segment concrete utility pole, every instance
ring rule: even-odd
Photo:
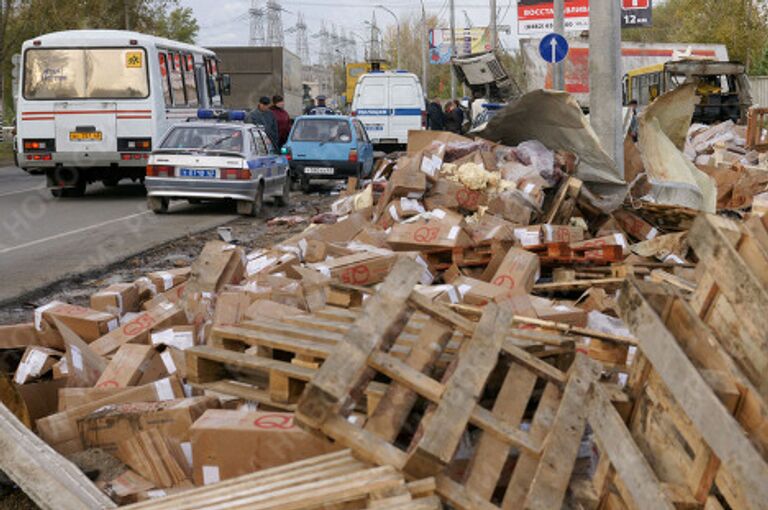
[[[425,99],[428,97],[428,53],[429,37],[426,19],[426,14],[424,1],[420,0],[422,11],[422,32],[421,36],[423,39],[421,46],[422,70],[422,86]]]
[[[621,27],[621,4],[615,1],[590,2],[590,81],[590,122],[603,147],[614,160],[622,176],[624,171],[622,106]]]
[[[454,0],[449,0],[450,21],[451,55],[451,59],[455,57],[457,53],[456,50],[455,16],[455,4]],[[451,99],[456,99],[456,76],[452,65],[451,63],[450,74],[451,79],[450,84]]]
[[[123,1],[124,11],[124,21],[125,29],[126,31],[130,30],[130,17],[129,0],[125,0]]]
[[[496,51],[498,44],[497,12],[496,0],[490,0],[490,15],[489,38],[489,42],[492,51]]]
[[[565,37],[564,20],[565,22],[564,10],[564,0],[554,0],[554,32]],[[564,61],[553,64],[553,89],[558,90],[565,90],[565,62]]]

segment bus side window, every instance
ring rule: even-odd
[[[171,80],[172,94],[174,106],[184,106],[186,102],[182,71],[181,66],[181,60],[178,53],[169,53],[169,57],[171,61]]]
[[[209,57],[204,60],[205,65],[207,86],[207,91],[210,103],[213,104],[213,98],[217,96],[216,89],[216,82],[213,71],[212,65],[212,61]]]
[[[181,56],[184,61],[183,70],[184,79],[187,102],[187,106],[197,107],[198,105],[197,88],[194,69],[194,57],[190,54]]]
[[[159,52],[159,61],[163,91],[164,99],[166,107],[170,107],[173,106],[173,103],[170,90],[170,86],[168,64],[168,60],[167,55],[163,52]]]

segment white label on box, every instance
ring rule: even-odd
[[[62,303],[56,301],[47,304],[39,307],[34,310],[34,326],[37,331],[42,331],[42,316],[45,311],[58,305]]]
[[[155,275],[163,280],[163,291],[169,291],[173,286],[173,275],[164,271],[155,273],[157,274]]]
[[[295,255],[290,253],[285,253],[287,254],[282,255],[279,260],[281,263],[285,263],[293,259]]]
[[[666,257],[664,258],[663,262],[667,263],[672,262],[676,263],[677,264],[685,264],[685,261],[683,260],[675,254],[671,253]]]
[[[394,204],[389,207],[389,213],[392,218],[397,222],[399,222],[400,218],[397,212],[397,208]]]
[[[525,194],[529,194],[534,190],[536,186],[532,183],[527,183],[523,189],[523,191]]]
[[[418,200],[406,198],[407,197],[401,197],[400,202],[400,209],[403,211],[410,211],[420,213],[426,212],[422,205],[418,201]]]
[[[613,236],[616,243],[623,248],[626,249],[628,248],[627,242],[623,234],[619,233],[614,233]]]
[[[104,296],[111,296],[115,298],[117,305],[118,315],[122,315],[124,310],[123,305],[122,293],[115,291],[110,291],[106,290],[99,293]]]
[[[421,192],[409,192],[407,195],[408,198],[414,199],[418,199],[422,197],[423,193]]]
[[[461,228],[460,226],[452,226],[447,236],[448,240],[455,240],[460,232]]]
[[[120,324],[127,324],[131,322],[137,318],[137,317],[142,314],[134,312],[129,312],[131,313],[127,313],[120,318]]]
[[[150,334],[151,341],[153,345],[161,345],[159,344],[169,345],[173,340],[173,329],[166,329],[161,331],[155,332]]]
[[[573,311],[572,309],[566,306],[558,304],[559,305],[554,305],[553,308],[555,311],[562,312],[569,312]]]
[[[218,466],[214,466],[204,465],[202,467],[203,477],[203,481],[204,485],[207,485],[217,483],[220,481],[219,468]]]
[[[73,368],[78,371],[83,371],[83,362],[82,355],[78,347],[74,346],[75,345],[70,345],[71,356]]]
[[[182,388],[184,395],[184,397],[189,398],[193,397],[193,388],[190,384],[184,383],[183,385],[182,383]]]
[[[656,228],[652,228],[646,236],[646,240],[650,240],[655,238],[658,234],[658,232]]]
[[[159,307],[164,309],[165,310],[169,310],[173,308],[174,306],[174,304],[169,302],[163,302],[159,304]]]
[[[165,378],[167,379],[162,379],[155,382],[154,385],[158,399],[161,401],[172,400],[175,398],[173,390],[169,379]]]
[[[108,327],[108,331],[110,332],[118,328],[119,324],[119,323],[118,319],[113,319],[109,321],[107,325]]]
[[[472,289],[472,286],[468,284],[462,284],[457,287],[460,295],[462,299],[463,299],[466,294]]]
[[[331,272],[329,267],[325,265],[321,264],[318,264],[313,267],[322,274],[327,277],[331,277]]]
[[[39,376],[48,358],[47,354],[41,351],[37,350],[33,350],[30,355],[26,362],[29,370],[29,374],[33,376]]]
[[[306,239],[302,239],[298,241],[298,247],[300,251],[300,255],[302,259],[305,258],[308,246]]]
[[[147,491],[147,496],[151,499],[155,499],[164,497],[167,495],[166,491],[165,491],[161,489],[153,489],[155,490],[151,490]]]
[[[192,447],[191,442],[181,442],[180,445],[186,459],[189,467],[192,467],[193,463],[192,451]]]
[[[176,348],[180,350],[185,350],[190,348],[194,346],[194,336],[192,331],[174,331],[171,342],[169,345]]]
[[[454,286],[449,286],[447,290],[448,295],[450,300],[452,304],[457,304],[460,300],[460,299]]]
[[[65,357],[60,360],[59,365],[59,370],[62,375],[66,375],[69,373],[67,360],[66,357]]]
[[[176,373],[177,369],[173,359],[171,355],[170,351],[166,350],[161,353],[160,355],[168,373],[172,374]]]
[[[431,211],[432,215],[439,219],[444,219],[447,213],[444,210],[440,209],[435,209]]]
[[[270,257],[264,256],[258,258],[254,260],[249,261],[247,265],[246,271],[249,276],[254,275],[261,272],[265,269],[273,264],[277,259],[274,257]]]
[[[434,277],[429,269],[427,262],[418,254],[414,260],[421,265],[424,269],[420,278],[420,283],[423,285],[431,285],[434,279]]]
[[[538,230],[531,231],[526,228],[515,228],[514,233],[515,237],[519,240],[522,246],[533,246],[541,244],[540,234]]]
[[[14,382],[19,385],[23,385],[26,381],[30,371],[29,366],[26,362],[23,362],[18,365],[14,378]]]

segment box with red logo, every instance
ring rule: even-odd
[[[206,485],[261,470],[340,450],[342,448],[326,440],[304,431],[295,424],[293,413],[245,412],[237,410],[225,410],[209,409],[191,427],[191,439],[193,456],[193,478],[196,485]]]
[[[186,316],[183,310],[171,303],[165,302],[146,312],[140,314],[130,321],[113,330],[92,343],[91,347],[96,354],[105,356],[115,351],[122,345],[128,343],[149,343],[149,335],[153,330],[176,325],[183,325],[187,324]]]
[[[389,273],[397,258],[396,254],[387,250],[378,250],[374,252],[361,252],[311,265],[312,268],[342,283],[350,285],[371,285],[381,282]]]
[[[400,251],[420,250],[434,248],[443,248],[466,247],[472,244],[471,237],[461,225],[453,225],[441,220],[422,220],[411,223],[394,225],[387,238],[387,243],[394,249]]]
[[[507,289],[510,296],[521,294],[530,294],[537,279],[538,279],[540,271],[540,263],[538,257],[534,254],[525,250],[515,248],[511,248],[499,263],[493,259],[485,271],[491,271],[495,265],[497,268],[490,279],[490,283]]]

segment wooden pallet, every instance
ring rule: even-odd
[[[568,265],[572,266],[585,265],[593,266],[596,265],[608,265],[620,262],[624,260],[623,249],[621,246],[587,246],[576,248],[571,247],[569,243],[563,242],[555,242],[525,247],[525,249],[537,254],[540,262],[543,267],[551,267]]]
[[[181,493],[124,507],[131,510],[201,510],[205,509],[282,510],[307,510],[314,509],[361,510],[365,509],[392,510],[439,510],[443,508],[439,499],[435,495],[435,482],[431,478],[408,483],[393,467],[373,467],[357,460],[347,450],[261,471]]]
[[[411,478],[436,477],[438,494],[457,509],[559,508],[564,499],[585,426],[583,404],[591,382],[597,379],[597,369],[593,361],[580,354],[567,373],[506,338],[513,317],[510,310],[488,304],[479,323],[461,323],[468,335],[447,372],[439,381],[431,376],[434,363],[451,337],[451,330],[459,320],[441,309],[439,313],[415,301],[411,289],[418,280],[419,268],[407,261],[396,265],[380,292],[369,299],[361,314],[309,384],[298,404],[297,421],[305,428],[321,432],[353,450],[357,456],[377,464],[394,466]],[[405,324],[403,318],[416,307],[431,316],[429,327],[424,327],[419,340],[404,361],[389,353],[390,346]],[[375,375],[390,379],[364,426],[353,425],[346,419]],[[460,443],[471,438],[474,453],[468,461],[454,458]],[[518,459],[511,480],[502,475],[510,455]],[[524,420],[530,425],[529,433],[519,429]],[[572,351],[561,355],[573,359]]]
[[[629,381],[628,391],[633,404],[626,414],[628,429],[643,457],[662,485],[668,508],[722,508],[713,495],[718,494],[730,508],[764,508],[768,499],[768,463],[766,435],[768,428],[768,407],[758,384],[766,377],[750,377],[739,365],[739,360],[728,351],[734,344],[733,329],[724,343],[718,330],[705,322],[713,304],[710,300],[693,299],[690,303],[676,290],[661,285],[629,279],[622,289],[619,303],[622,317],[639,340],[639,349]],[[728,253],[731,261],[720,261],[722,271],[750,271],[743,278],[758,284],[748,266],[727,239],[710,236],[723,233],[716,218],[701,216],[691,231],[694,247],[702,262],[718,281],[722,282],[711,265],[711,255]],[[595,486],[606,508],[646,508],[637,501],[637,494],[627,494],[625,479],[618,479],[612,471],[617,459],[605,457],[598,468]],[[743,330],[752,331],[755,323],[765,319],[747,313],[748,303],[728,301],[725,288],[733,289],[729,280],[722,289],[707,288],[703,280],[696,291],[709,296],[724,291],[719,298],[733,306]],[[767,259],[758,267],[768,268]]]

